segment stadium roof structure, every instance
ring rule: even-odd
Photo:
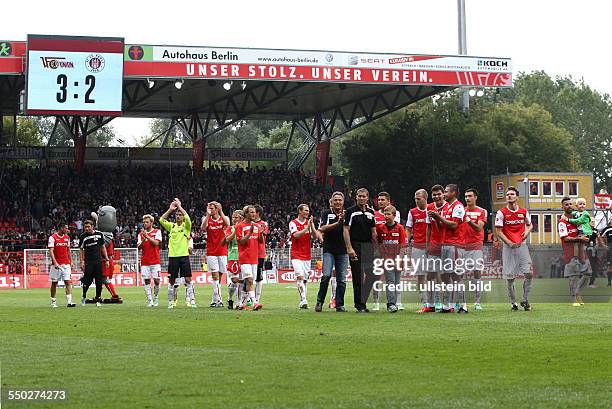
[[[506,58],[484,57],[324,51],[124,44],[121,40],[123,51],[123,77],[120,115],[124,117],[172,118],[172,124],[191,136],[195,146],[209,136],[239,121],[253,119],[289,120],[293,125],[286,148],[297,130],[303,142],[298,154],[289,162],[291,167],[299,167],[318,144],[327,143],[338,136],[422,99],[459,87],[512,87],[511,59]],[[29,36],[28,42],[0,42],[0,115],[18,115],[23,113],[23,97],[28,75],[28,43],[37,36]],[[86,116],[68,112],[53,112],[59,124],[71,132],[77,140],[98,129],[115,117],[102,115]],[[63,38],[75,40],[92,38],[45,36],[55,41]]]

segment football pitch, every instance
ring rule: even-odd
[[[321,314],[313,311],[318,284],[309,285],[310,310],[299,310],[297,291],[293,286],[279,284],[264,286],[263,310],[243,312],[209,308],[210,286],[197,288],[198,309],[187,308],[182,301],[174,311],[166,308],[166,288],[160,291],[160,308],[146,308],[142,288],[119,288],[125,304],[64,308],[63,289],[58,290],[59,309],[49,309],[48,290],[0,291],[0,311],[2,408],[258,408],[599,408],[610,407],[612,376],[612,303],[587,303],[582,307],[571,307],[566,298],[553,302],[538,302],[538,297],[557,285],[567,295],[567,280],[534,280],[531,311],[511,312],[508,303],[485,303],[483,311],[472,311],[468,314],[414,314],[418,306],[412,293],[406,310],[393,315],[382,311],[369,314],[338,313],[325,307]],[[8,400],[8,391],[26,389],[67,390],[66,400],[57,402]],[[347,286],[347,307],[352,306],[352,288]],[[610,294],[610,289],[600,288],[592,291]]]

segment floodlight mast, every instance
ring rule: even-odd
[[[459,55],[467,55],[466,27],[465,0],[457,0],[458,10],[458,51]],[[460,106],[461,110],[465,113],[469,111],[469,95],[467,89],[461,92]]]

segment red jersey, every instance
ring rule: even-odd
[[[408,245],[406,232],[404,228],[401,224],[394,222],[394,224],[390,226],[386,224],[376,226],[377,236],[380,248],[380,253],[382,258],[394,258],[400,253],[400,249]]]
[[[379,210],[374,211],[375,220],[375,224],[378,225],[385,224],[385,218],[384,213]],[[396,215],[394,221],[397,223],[401,222],[400,221],[400,215],[399,211],[396,210]]]
[[[431,225],[431,227],[429,253],[433,255],[441,256],[441,246],[444,241],[444,238],[446,229],[442,223],[432,219],[427,215],[426,223]],[[440,215],[444,212],[448,206],[448,202],[444,202],[444,203],[441,207],[437,207],[434,202],[427,205],[427,211],[436,210]]]
[[[56,260],[59,265],[70,265],[70,237],[66,234],[59,236],[56,232],[49,237],[48,246],[52,250]]]
[[[580,243],[576,242],[566,242],[566,238],[578,237],[578,229],[576,225],[572,224],[565,220],[560,220],[558,226],[559,237],[560,237],[562,244],[563,252],[563,256],[565,263],[570,263],[573,257],[578,257],[579,259],[584,261],[586,258],[585,246]],[[578,244],[578,254],[575,254],[575,245]]]
[[[206,256],[227,256],[228,252],[227,245],[223,245],[222,242],[225,237],[224,228],[224,222],[223,218],[219,216],[217,220],[215,220],[211,217],[208,218],[208,224],[206,230],[207,234],[206,245],[207,246],[206,251]]]
[[[240,244],[240,240],[247,235],[250,230],[251,226],[250,222],[244,221],[235,226],[236,238],[238,245],[238,260],[240,264],[258,264],[258,255],[259,245],[258,240],[261,233],[259,224],[255,224],[251,235],[245,244]]]
[[[479,250],[483,248],[484,234],[484,226],[479,233],[471,226],[467,222],[468,219],[477,224],[480,220],[486,224],[488,215],[487,210],[477,206],[473,209],[465,208],[466,216],[466,221],[463,225],[463,237],[466,250]]]
[[[143,266],[160,265],[160,245],[155,246],[151,244],[149,240],[145,240],[142,247],[141,252],[141,265]],[[160,242],[162,241],[162,232],[158,229],[153,229],[149,232],[144,232],[147,236]],[[142,238],[139,233],[137,243],[139,246],[142,242]]]
[[[289,229],[291,237],[291,243],[290,258],[297,260],[311,260],[311,233],[304,233],[301,237],[297,238],[294,236],[296,232],[302,231],[308,227],[309,221],[307,218],[304,222],[301,222],[296,218],[289,223]]]
[[[263,242],[259,243],[258,248],[258,258],[262,258],[263,260],[266,256],[265,243],[265,237],[263,241]],[[266,235],[268,234],[268,224],[266,221],[260,220],[260,221],[255,223],[260,227],[260,230],[261,234]]]
[[[449,228],[445,228],[444,245],[463,246],[463,224],[465,216],[465,209],[462,203],[456,199],[453,203],[449,204],[441,214],[444,219],[458,223],[457,227],[454,231]]]
[[[413,247],[421,249],[425,249],[426,245],[427,216],[427,210],[421,210],[417,207],[416,207],[409,210],[406,225],[407,228],[411,229],[411,233],[413,238]]]
[[[515,211],[510,210],[507,206],[497,211],[495,222],[495,227],[501,227],[503,233],[512,243],[519,244],[523,242],[521,235],[525,230],[525,226],[531,224],[529,212],[525,209],[520,207]]]

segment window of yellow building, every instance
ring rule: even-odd
[[[565,195],[564,182],[562,181],[555,181],[555,195],[558,196],[563,196]]]
[[[539,231],[539,215],[535,214],[531,214],[530,217],[533,228],[532,233],[538,233]]]
[[[542,196],[552,196],[552,182],[550,181],[543,181],[542,184]]]
[[[551,233],[552,231],[552,216],[551,214],[548,214],[544,215],[544,232],[547,233]]]
[[[529,188],[530,196],[539,196],[539,182],[537,181],[530,181],[529,184]]]
[[[578,196],[579,192],[578,191],[578,181],[568,181],[568,184],[569,196]]]

